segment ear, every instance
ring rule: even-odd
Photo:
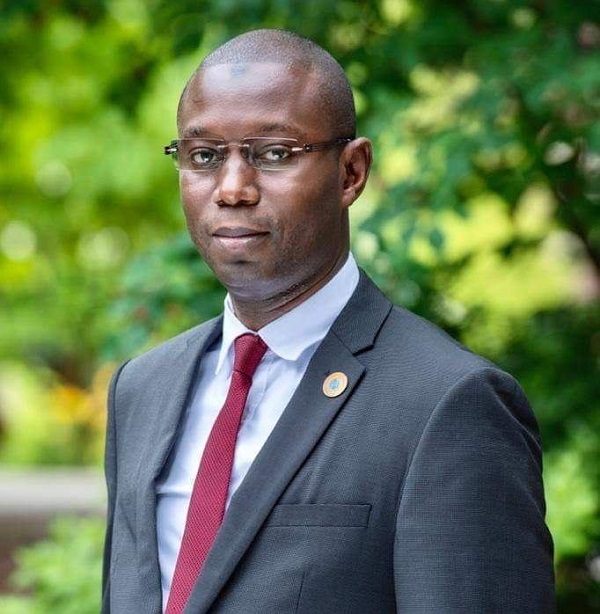
[[[359,137],[346,145],[340,157],[340,171],[341,175],[340,180],[342,192],[342,205],[346,208],[350,206],[359,196],[362,192],[366,184],[372,162],[372,146],[370,140],[364,137]]]

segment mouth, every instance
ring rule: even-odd
[[[212,233],[215,238],[232,239],[240,239],[258,237],[266,236],[269,232],[258,229],[243,227],[221,227]]]
[[[213,238],[220,246],[229,250],[242,250],[248,247],[251,247],[269,235],[269,232],[258,229],[245,227],[220,227],[212,233]]]

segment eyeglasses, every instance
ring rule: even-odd
[[[247,163],[257,169],[269,171],[281,171],[294,167],[297,163],[300,154],[322,151],[351,142],[353,138],[338,138],[334,140],[319,143],[301,144],[297,139],[277,137],[250,137],[242,139],[238,142],[227,142],[222,139],[206,138],[190,138],[174,140],[168,145],[164,147],[164,154],[171,156],[176,168],[181,171],[190,171],[202,173],[214,172],[220,169],[227,156],[230,147],[236,146]]]

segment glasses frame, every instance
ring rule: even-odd
[[[243,157],[252,167],[262,171],[273,172],[283,171],[290,168],[283,165],[281,168],[265,168],[257,164],[250,154],[250,144],[244,141],[271,140],[285,142],[293,142],[299,145],[291,147],[291,153],[295,156],[302,154],[323,151],[339,145],[345,145],[355,139],[351,137],[339,137],[332,140],[313,143],[307,143],[301,144],[296,138],[282,137],[262,137],[246,137],[238,141],[232,141],[228,142],[222,139],[210,138],[195,138],[173,139],[169,145],[164,146],[163,154],[171,156],[177,170],[181,172],[206,173],[214,172],[220,168],[225,159],[225,154],[219,162],[219,166],[210,168],[180,169],[178,165],[177,155],[179,150],[179,143],[183,141],[192,140],[203,140],[215,143],[215,148],[220,152],[226,152],[231,145],[236,146],[247,153]]]

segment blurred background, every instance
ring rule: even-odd
[[[467,345],[514,373],[527,391],[539,419],[544,445],[548,522],[554,536],[560,612],[600,612],[600,463],[600,379],[598,375],[600,340],[600,147],[600,32],[598,4],[568,0],[215,0],[3,0],[0,6],[0,320],[0,610],[6,614],[83,614],[98,612],[103,495],[101,469],[107,381],[117,362],[219,312],[224,292],[187,240],[179,204],[176,174],[161,148],[176,136],[175,111],[182,86],[204,55],[229,37],[257,27],[287,28],[312,38],[332,52],[347,71],[355,92],[360,132],[374,141],[375,167],[368,190],[353,207],[353,248],[358,260],[393,300],[439,324]]]

